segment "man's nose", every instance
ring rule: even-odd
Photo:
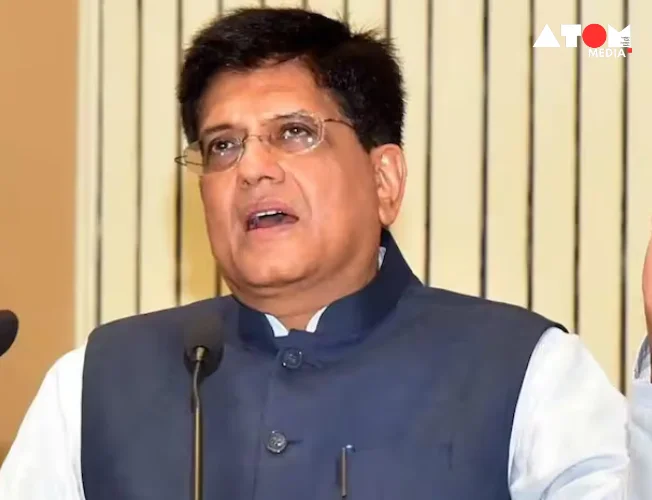
[[[257,136],[250,136],[244,145],[244,150],[243,155],[237,167],[238,176],[241,185],[245,187],[257,185],[264,180],[266,180],[272,183],[282,182],[285,176],[285,172],[279,162],[278,154],[269,144],[265,139]]]

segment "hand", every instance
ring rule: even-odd
[[[647,328],[648,340],[652,349],[652,238],[648,245],[643,272],[643,293],[645,309],[645,313]]]

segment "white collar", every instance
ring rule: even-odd
[[[289,333],[288,329],[283,325],[279,319],[274,316],[266,313],[265,315],[273,330],[275,337],[286,337]],[[327,308],[327,306],[321,309],[311,318],[304,330],[313,333],[316,331],[319,320],[324,312]],[[381,268],[386,252],[386,247],[380,247],[378,257],[378,268]]]

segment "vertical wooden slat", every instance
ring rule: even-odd
[[[431,119],[432,123],[430,205],[430,282],[437,286],[477,295],[480,290],[481,248],[481,210],[483,143],[483,1],[451,2],[447,0],[433,0],[433,36],[432,59],[433,70]],[[460,26],[464,26],[464,36],[460,36]]]
[[[405,123],[405,154],[408,171],[407,183],[404,200],[400,215],[391,229],[406,259],[414,272],[420,279],[425,280],[427,207],[426,192],[428,141],[426,123],[429,111],[427,105],[429,76],[424,70],[428,61],[427,33],[428,29],[428,0],[413,0],[409,9],[393,8],[391,12],[389,31],[397,46],[406,82],[407,100],[407,113]]]
[[[576,18],[576,4],[567,0],[537,0],[535,4],[534,21],[534,42],[545,25],[549,24],[560,40],[562,48],[534,48],[534,58],[533,189],[533,230],[532,307],[535,311],[563,324],[569,329],[574,329],[575,289],[574,270],[575,228],[576,112],[576,63],[579,49],[563,47],[564,39],[560,37],[560,24],[573,24]]]
[[[222,6],[224,14],[229,14],[232,10],[244,7],[257,7],[262,6],[262,0],[222,0]],[[187,2],[191,0],[185,0]]]
[[[528,302],[528,207],[530,91],[530,3],[522,0],[491,0],[489,9],[488,72],[487,196],[486,290],[488,298],[525,306]]]
[[[613,383],[619,386],[620,362],[620,324],[621,306],[620,297],[621,275],[621,195],[623,180],[622,150],[623,146],[622,127],[622,106],[623,66],[622,61],[588,57],[588,48],[580,44],[579,50],[583,51],[581,58],[580,145],[580,188],[579,321],[579,333],[605,370]],[[582,23],[583,27],[598,19],[603,24],[622,25],[623,17],[622,0],[596,3],[590,0],[582,0]]]
[[[100,5],[96,2],[80,2],[79,25],[78,80],[77,133],[76,212],[75,265],[75,343],[81,345],[95,326],[98,318],[99,297],[97,292],[98,282],[98,269],[97,265],[99,229],[97,215],[99,188],[100,122],[100,79],[102,19]]]
[[[348,20],[352,27],[358,30],[368,30],[372,29],[377,30],[381,35],[387,31],[385,25],[387,16],[386,7],[386,2],[382,1],[369,2],[368,0],[348,0]]]
[[[101,304],[100,319],[101,323],[136,313],[137,247],[137,189],[138,167],[137,149],[138,97],[137,79],[138,73],[138,15],[137,2],[104,2],[104,26],[102,82],[103,92],[102,110],[101,207]]]
[[[185,170],[181,174],[181,248],[180,257],[181,285],[180,302],[184,304],[205,298],[215,296],[217,292],[216,273],[216,265],[212,255],[205,225],[204,211],[199,192],[197,176]],[[217,15],[217,3],[213,0],[181,0],[182,4],[182,48],[186,48],[198,30]],[[182,148],[187,144],[183,136],[181,142]]]
[[[345,0],[308,0],[308,8],[316,12],[319,12],[327,16],[337,19],[343,19],[345,16]]]
[[[263,0],[263,5],[267,7],[302,7],[302,0]]]
[[[633,369],[639,349],[645,336],[645,326],[641,286],[641,277],[646,245],[652,233],[652,144],[649,135],[649,118],[652,114],[652,73],[647,55],[652,53],[652,32],[639,20],[652,19],[652,3],[646,0],[629,0],[629,19],[626,23],[632,24],[632,53],[628,55],[626,63],[628,70],[628,121],[627,125],[628,139],[627,148],[628,166],[627,191],[627,239],[626,336],[627,365],[625,373],[629,388],[631,384]]]
[[[144,0],[142,4],[143,14],[142,50],[141,165],[142,170],[140,228],[140,311],[145,312],[174,306],[176,299],[176,190],[177,168],[173,160],[177,153],[177,111],[175,103],[175,92],[178,70],[175,54],[178,46],[177,0]]]
[[[182,47],[186,48],[197,31],[204,27],[208,23],[212,21],[218,13],[218,2],[215,0],[177,0],[181,2],[182,10],[182,27]],[[227,0],[223,0],[226,5]]]

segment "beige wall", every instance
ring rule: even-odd
[[[73,308],[75,187],[75,131],[77,8],[75,0],[41,1],[35,11],[34,2],[2,0],[0,6],[0,146],[2,158],[0,169],[0,309],[12,308],[19,315],[21,323],[16,345],[0,360],[0,462],[4,457],[18,426],[46,371],[56,358],[73,346],[74,312]]]

